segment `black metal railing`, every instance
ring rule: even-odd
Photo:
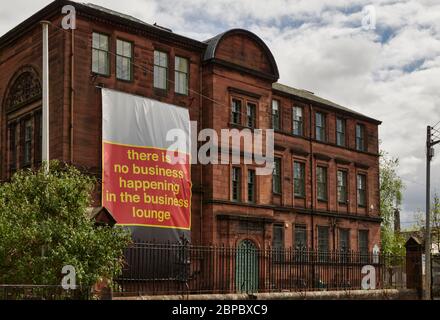
[[[126,265],[120,277],[115,279],[114,296],[151,295],[170,295],[247,293],[297,291],[336,290],[354,290],[362,288],[362,268],[367,265],[373,266],[376,274],[376,288],[404,288],[406,283],[405,272],[405,256],[386,256],[372,253],[366,254],[350,251],[340,251],[320,252],[311,250],[277,249],[270,248],[258,249],[250,247],[242,248],[235,248],[223,246],[201,246],[172,244],[138,243],[125,250]]]
[[[91,297],[91,293],[90,288],[83,287],[79,287],[74,290],[66,290],[61,286],[39,285],[0,285],[0,300],[89,300]]]
[[[435,299],[440,299],[440,254],[432,254],[432,294]]]

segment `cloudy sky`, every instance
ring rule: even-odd
[[[123,0],[89,0],[94,3],[135,16],[149,23],[154,23],[171,28],[175,32],[200,40],[205,40],[228,29],[237,27],[249,29],[265,40],[278,62],[282,83],[307,90],[383,121],[380,133],[382,148],[401,160],[400,173],[406,185],[402,218],[404,227],[413,224],[416,210],[424,209],[425,155],[426,125],[434,125],[440,121],[440,0],[329,0],[273,0],[269,1],[251,0]],[[4,4],[0,7],[0,34],[4,33],[52,1],[49,0],[16,0]],[[440,146],[433,164],[433,192],[440,191]],[[376,17],[375,29],[371,24],[374,20],[367,17]],[[440,136],[440,123],[437,127]]]

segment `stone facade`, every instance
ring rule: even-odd
[[[248,31],[239,29],[231,30],[205,42],[200,42],[98,7],[57,0],[0,38],[1,157],[0,178],[6,182],[17,168],[38,166],[41,155],[39,151],[41,96],[35,83],[41,73],[41,20],[51,20],[50,36],[50,157],[74,164],[86,172],[101,177],[101,108],[100,87],[115,89],[188,108],[191,120],[199,122],[198,129],[213,128],[218,131],[224,128],[246,128],[246,104],[250,103],[256,106],[256,128],[272,129],[272,107],[274,99],[279,102],[281,127],[275,133],[275,153],[281,160],[281,194],[273,193],[272,176],[257,176],[254,186],[256,197],[252,203],[248,203],[248,170],[256,167],[241,165],[240,199],[233,201],[232,182],[232,165],[193,165],[192,236],[194,243],[236,245],[244,240],[252,240],[256,247],[275,245],[274,232],[275,228],[284,247],[295,247],[295,228],[305,227],[308,248],[317,248],[322,239],[318,239],[318,226],[328,227],[328,250],[338,250],[341,244],[340,230],[348,230],[350,249],[358,251],[360,230],[368,233],[368,250],[380,242],[378,127],[380,122],[320,98],[311,93],[276,84],[280,75],[276,63],[270,51],[260,38]],[[95,31],[109,36],[110,71],[108,77],[92,73],[92,35]],[[133,46],[133,81],[118,80],[116,76],[116,39],[132,42]],[[169,58],[168,73],[169,84],[166,90],[155,89],[153,85],[154,50],[166,52]],[[185,57],[189,62],[189,95],[174,93],[174,56]],[[61,7],[71,3],[77,8],[77,28],[74,32],[61,30]],[[327,168],[327,201],[318,201],[316,174],[317,166]],[[303,163],[305,194],[301,197],[294,197],[294,162]],[[347,202],[341,203],[337,198],[337,170],[347,172]],[[231,124],[231,107],[233,99],[242,101],[242,124]],[[358,173],[366,176],[366,203],[360,207],[358,202],[357,179]],[[316,141],[316,112],[325,114],[325,142]],[[293,135],[293,106],[302,108],[302,135]],[[336,146],[336,119],[343,119],[345,123],[345,147]],[[356,151],[356,125],[364,125],[365,151]],[[31,77],[23,87],[16,81],[26,74]],[[96,207],[100,206],[100,194],[96,193]],[[24,98],[16,97],[21,92],[28,93]]]

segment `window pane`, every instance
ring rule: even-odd
[[[368,261],[369,249],[369,234],[368,230],[360,230],[359,233],[359,252],[361,255],[361,260],[362,262],[366,262]]]
[[[158,51],[155,51],[154,54],[154,87],[159,89],[163,89],[166,90],[167,88],[168,59],[168,55],[166,53]]]
[[[357,184],[358,202],[358,206],[362,207],[366,207],[366,176],[364,175],[358,175],[357,180]]]
[[[231,120],[233,124],[237,124],[241,125],[241,101],[239,100],[233,99],[232,104],[232,111]]]
[[[10,151],[9,158],[9,166],[10,174],[11,174],[15,171],[16,167],[17,154],[16,133],[17,127],[15,124],[11,124],[9,128],[9,149],[10,147],[9,153]]]
[[[118,56],[116,62],[117,60],[117,78],[119,79],[126,80],[128,81],[132,79],[131,76],[131,65],[130,60],[131,59],[119,56]]]
[[[99,34],[94,32],[92,36],[93,40],[92,47],[93,47],[92,54],[92,72],[105,75],[109,75],[109,57],[108,53],[109,49],[109,43],[108,36]]]
[[[188,76],[189,64],[187,59],[185,58],[177,57],[176,55],[175,60],[175,89],[176,93],[187,95],[188,93]]]
[[[101,34],[99,37],[99,48],[102,50],[108,51],[109,46],[108,43],[108,36],[104,35]]]
[[[281,160],[280,158],[276,158],[274,162],[273,182],[273,192],[279,194],[281,194]]]
[[[163,67],[168,67],[168,55],[165,53],[161,52],[159,55],[160,60],[159,61],[159,65]]]
[[[340,229],[339,232],[339,249],[342,251],[346,252],[350,250],[349,234],[349,230],[347,229]]]
[[[366,250],[367,252],[368,250],[368,231],[364,230],[361,230],[359,233],[359,246],[360,251]]]
[[[340,146],[345,146],[345,120],[341,119],[337,119],[337,145]]]
[[[273,230],[273,261],[276,262],[280,262],[284,261],[284,226],[282,225],[274,225]]]
[[[132,56],[132,44],[129,42],[125,42],[124,40],[123,45],[123,54],[126,58],[127,57],[131,58]]]
[[[365,130],[363,125],[357,125],[356,128],[356,147],[358,151],[365,151]]]
[[[305,197],[305,166],[303,163],[295,162],[294,167],[294,192],[296,197]]]
[[[338,186],[338,199],[339,203],[346,204],[347,202],[347,173],[344,171],[338,171],[338,182],[337,180]]]
[[[327,169],[323,167],[318,167],[317,170],[317,186],[318,200],[325,201],[327,200]]]
[[[168,54],[164,52],[156,51],[154,53],[154,64],[157,66],[162,66],[160,67],[168,68]]]
[[[273,248],[276,249],[283,249],[284,247],[284,226],[280,225],[274,225],[273,232]]]
[[[108,56],[107,52],[101,51],[94,51],[94,57],[93,55],[94,65],[94,69],[93,71],[100,74],[107,75],[108,73]]]
[[[117,47],[116,70],[116,74],[118,79],[125,80],[129,81],[132,80],[131,64],[132,48],[132,43],[120,40],[117,40]]]
[[[329,228],[327,227],[318,227],[318,250],[320,254],[320,259],[321,261],[327,259],[326,254],[328,253],[329,249]]]
[[[255,202],[256,187],[255,186],[256,179],[256,175],[254,170],[249,170],[248,173],[248,201],[252,203],[253,202]]]
[[[93,49],[92,56],[92,72],[97,73],[99,72],[99,62],[98,51],[94,50]]]
[[[117,40],[117,54],[119,55],[123,55],[123,44],[121,40]]]
[[[293,110],[293,134],[298,135],[303,135],[303,112],[302,108],[296,107],[294,107]]]
[[[99,45],[99,34],[97,33],[93,33],[93,39],[92,44],[93,48],[97,48],[101,47]]]
[[[250,128],[255,128],[256,124],[256,108],[255,104],[248,103],[247,108],[247,126]]]
[[[188,88],[187,75],[182,73],[176,72],[175,77],[175,89],[176,93],[187,95],[188,93]]]
[[[295,228],[295,240],[294,238],[295,249],[299,250],[303,250],[307,249],[307,231],[306,226],[300,225],[296,225]]]
[[[31,164],[31,160],[32,140],[32,122],[31,120],[27,120],[24,124],[24,136],[23,157],[23,165],[29,165]]]
[[[279,101],[275,100],[273,100],[272,103],[272,125],[273,129],[278,130],[280,129],[280,110]]]
[[[97,33],[93,33],[92,47],[99,50],[108,51],[109,47],[108,35],[105,35]]]
[[[241,172],[240,168],[235,168],[235,166],[232,170],[232,197],[234,201],[240,201],[241,199]]]
[[[175,67],[177,71],[184,73],[188,73],[188,61],[186,58],[176,57],[175,60]]]
[[[154,86],[155,88],[164,89],[164,90],[167,89],[167,69],[161,67],[155,66],[154,71]]]
[[[316,113],[316,140],[320,141],[324,141],[326,140],[325,127],[325,115],[324,115],[321,113]]]

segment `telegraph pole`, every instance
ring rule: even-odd
[[[427,149],[426,156],[427,154],[426,165],[426,215],[425,238],[425,300],[431,300],[432,298],[431,292],[432,286],[432,280],[431,255],[431,251],[432,247],[431,240],[430,205],[431,205],[430,186],[430,171],[431,162],[434,156],[434,146],[440,142],[440,140],[434,141],[432,131],[436,129],[428,125],[427,130],[427,142],[426,140]]]

